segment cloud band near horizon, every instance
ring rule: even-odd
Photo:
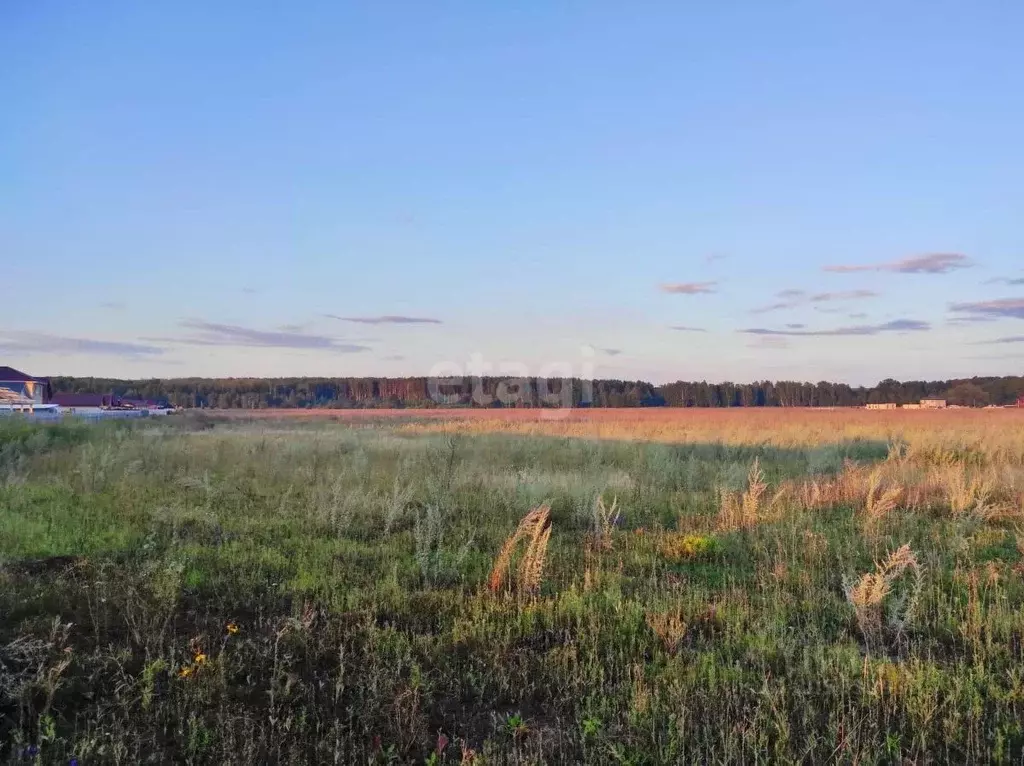
[[[970,317],[979,318],[975,321],[982,321],[986,318],[994,319],[1009,318],[1024,319],[1024,298],[1008,298],[987,301],[954,303],[949,307],[952,312],[960,313]]]
[[[838,265],[825,266],[823,270],[827,272],[840,273],[871,272],[885,272],[909,274],[940,274],[973,266],[973,262],[968,256],[961,254],[938,253],[910,257],[894,261],[872,264]]]
[[[53,353],[116,356],[128,358],[150,357],[164,354],[166,350],[160,347],[143,343],[113,341],[53,335],[48,333],[28,332],[0,331],[0,351],[28,354],[49,354]]]
[[[370,350],[370,347],[346,342],[333,337],[294,331],[270,331],[212,322],[199,319],[188,319],[180,321],[179,326],[188,329],[197,331],[198,335],[179,337],[148,338],[144,340],[174,344],[205,346],[284,348],[299,350],[326,350],[341,353],[355,353]]]
[[[763,336],[781,336],[804,337],[827,336],[868,336],[891,332],[916,332],[927,331],[931,329],[931,324],[925,321],[905,319],[900,319],[874,325],[860,325],[821,330],[751,328],[741,330],[742,333]]]
[[[372,325],[394,324],[401,325],[424,324],[431,324],[438,325],[443,323],[440,319],[425,317],[417,317],[397,315],[367,316],[362,317],[344,316],[332,314],[324,314],[326,318],[347,322]]]

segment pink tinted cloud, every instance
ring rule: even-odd
[[[717,292],[717,282],[712,281],[710,282],[694,282],[674,283],[660,284],[659,289],[663,292],[673,294],[682,294],[686,295],[707,294]]]
[[[824,267],[826,272],[843,273],[866,272],[872,271],[911,274],[940,274],[969,267],[974,264],[968,256],[959,254],[936,253],[909,257],[895,261],[872,264],[840,265],[832,265]]]

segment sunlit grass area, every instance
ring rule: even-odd
[[[1024,754],[1022,635],[1024,483],[1020,421],[1002,413],[910,413],[896,421],[835,420],[837,413],[719,414],[694,413],[697,425],[664,424],[645,412],[633,420],[500,418],[315,422],[175,417],[162,422],[43,426],[0,421],[0,743],[0,758],[83,763],[412,763],[1009,762]]]
[[[403,421],[401,428],[413,432],[506,433],[678,443],[719,443],[739,445],[811,446],[856,440],[902,441],[917,449],[966,449],[984,451],[997,461],[1024,462],[1024,410],[1018,408],[872,411],[862,409],[762,408],[707,409],[689,408],[633,408],[629,409],[522,410],[434,410],[411,415],[402,411],[390,411],[390,417]],[[352,411],[341,417],[354,422],[375,419],[380,422],[387,416],[369,411]]]

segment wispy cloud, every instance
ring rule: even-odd
[[[988,344],[1007,344],[1024,343],[1024,335],[1020,335],[1016,336],[1011,336],[1000,338],[985,342]]]
[[[751,309],[750,314],[761,314],[793,308],[800,304],[796,301],[780,301],[775,303],[769,304]]]
[[[914,256],[894,261],[872,264],[846,265],[832,265],[824,267],[824,271],[838,273],[847,273],[872,271],[911,274],[939,274],[972,266],[973,262],[968,256],[960,254],[926,254],[928,255]]]
[[[999,277],[986,280],[985,284],[1000,284],[1014,286],[1019,286],[1024,285],[1024,277]]]
[[[402,355],[388,355],[383,357],[383,360],[388,361],[403,361],[406,357]]]
[[[860,289],[858,290],[828,292],[824,292],[813,294],[809,297],[809,302],[814,303],[837,301],[845,301],[865,299],[878,297],[880,294],[872,290]]]
[[[717,291],[717,282],[712,281],[708,282],[695,282],[673,283],[661,284],[658,288],[663,292],[673,294],[682,294],[689,295],[713,293]]]
[[[997,317],[986,315],[965,315],[952,317],[947,320],[947,324],[958,325],[966,325],[982,323],[989,323],[997,321]]]
[[[166,342],[189,345],[279,348],[319,350],[326,350],[342,353],[354,353],[369,350],[369,347],[345,342],[329,336],[287,331],[268,331],[234,325],[209,322],[198,319],[190,319],[180,322],[181,327],[199,332],[198,334],[179,338],[154,338],[148,339]]]
[[[791,348],[791,343],[786,337],[772,336],[760,336],[746,345],[750,348],[784,349]]]
[[[705,333],[707,329],[698,327],[680,325],[676,325],[669,328],[677,331],[688,332]]]
[[[605,354],[609,356],[617,356],[622,354],[624,352],[620,349],[614,348],[602,348],[601,351]]]
[[[978,360],[995,360],[1003,362],[1013,359],[1024,359],[1024,353],[1012,353],[1002,352],[998,354],[978,355],[965,357],[965,359]]]
[[[821,336],[867,336],[890,332],[927,331],[932,328],[930,323],[917,320],[899,319],[879,324],[851,326],[822,330],[752,328],[741,330],[742,333],[761,336],[798,336],[802,337]]]
[[[853,301],[878,297],[879,293],[866,289],[843,291],[809,293],[805,290],[795,289],[787,289],[775,294],[780,300],[774,303],[752,309],[751,313],[760,314],[789,309],[809,304],[817,304],[833,302]]]
[[[848,314],[848,318],[853,319],[864,319],[868,317],[868,314],[865,312],[856,312]]]
[[[0,351],[27,354],[74,354],[114,356],[132,358],[156,356],[165,353],[165,349],[152,345],[130,342],[112,341],[53,335],[46,333],[0,331]]]
[[[721,260],[726,259],[728,256],[722,253],[713,253],[705,256],[705,263],[712,263]]]
[[[976,317],[1003,318],[1011,318],[1024,319],[1024,298],[1009,298],[988,301],[956,303],[950,305],[951,311]]]
[[[787,329],[791,329],[796,330],[805,329],[806,325],[801,323],[789,323],[785,325]]]
[[[108,309],[106,310],[120,311],[125,309],[127,305],[123,302],[117,301],[107,301],[99,304],[101,308]]]
[[[350,316],[342,316],[331,314],[325,314],[324,316],[331,319],[347,322],[372,325],[395,324],[403,325],[408,324],[442,324],[441,320],[434,318],[393,315],[371,316],[356,317]]]

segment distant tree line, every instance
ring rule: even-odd
[[[512,383],[502,378],[467,378],[460,382],[439,383],[427,377],[393,378],[194,378],[131,380],[96,378],[54,377],[52,381],[54,392],[112,392],[123,397],[147,399],[182,407],[248,409],[275,408],[416,408],[444,406],[481,407],[591,406],[596,407],[801,407],[862,406],[868,403],[915,403],[924,398],[947,398],[951,403],[974,406],[1014,404],[1024,393],[1024,377],[1015,376],[933,381],[899,381],[887,379],[872,387],[853,387],[846,384],[823,382],[765,381],[750,383],[677,382],[659,386],[643,381],[526,378]]]

